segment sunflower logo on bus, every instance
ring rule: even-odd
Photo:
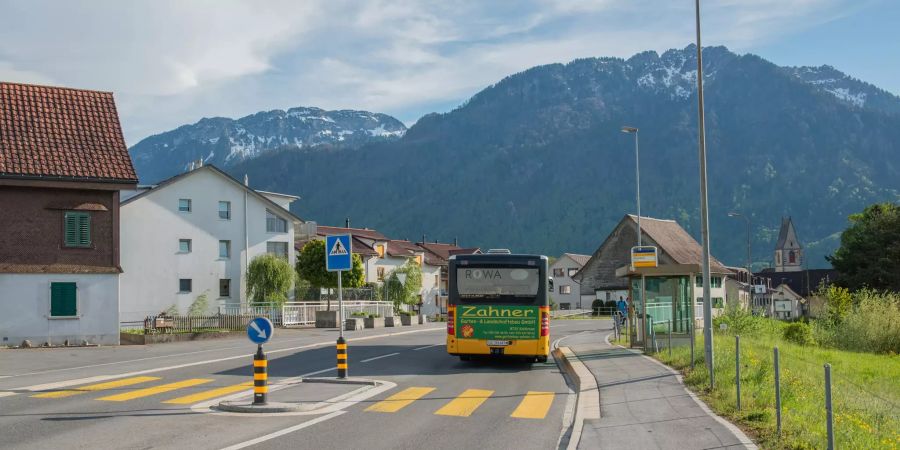
[[[466,324],[461,328],[462,333],[462,337],[466,338],[470,338],[474,336],[474,327],[470,324]]]

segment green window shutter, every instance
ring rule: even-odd
[[[51,316],[73,316],[77,315],[77,287],[75,282],[55,282],[51,284]]]
[[[90,214],[83,212],[66,212],[64,218],[64,238],[66,247],[89,247],[91,243]]]
[[[86,213],[82,213],[79,218],[78,229],[79,241],[79,245],[87,247],[91,245],[90,215]]]

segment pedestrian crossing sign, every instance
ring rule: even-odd
[[[326,267],[328,271],[346,271],[351,270],[352,264],[352,260],[351,235],[347,234],[343,235],[338,235],[326,236]]]

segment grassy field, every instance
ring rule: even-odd
[[[813,346],[801,346],[782,340],[781,335],[782,324],[774,322],[766,330],[758,331],[751,336],[741,336],[741,369],[742,411],[736,410],[735,369],[735,340],[733,334],[715,333],[714,342],[716,389],[708,390],[709,377],[703,359],[703,337],[698,333],[695,369],[691,370],[689,347],[675,348],[670,359],[666,350],[652,356],[683,372],[686,384],[699,394],[710,407],[748,431],[762,448],[826,449],[826,412],[824,408],[824,363],[832,365],[832,391],[836,447],[859,449],[900,449],[900,356],[893,354],[882,355],[838,350]],[[782,436],[776,433],[773,350],[778,345],[780,356],[782,407]]]

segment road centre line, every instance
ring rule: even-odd
[[[376,360],[393,356],[399,355],[399,351],[394,353],[388,354],[362,360],[359,362],[364,363]]]
[[[240,355],[203,361],[188,363],[165,367],[149,369],[120,374],[108,375],[103,375],[59,382],[28,386],[0,391],[0,397],[9,395],[13,395],[19,391],[27,391],[31,392],[58,389],[83,384],[100,382],[119,378],[130,377],[208,364],[244,358],[251,358],[252,354]],[[426,329],[415,330],[354,338],[350,338],[350,342],[361,341],[393,336],[432,331],[443,331],[443,328],[430,328]],[[334,345],[334,341],[320,342],[282,349],[267,351],[266,355],[316,347]]]
[[[429,345],[417,348],[412,349],[413,351],[417,351],[434,347],[438,346],[442,346],[446,344],[440,343],[442,344],[437,344]]]

